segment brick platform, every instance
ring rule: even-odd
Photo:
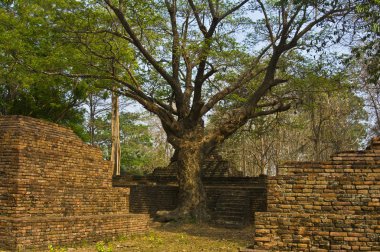
[[[251,177],[204,177],[202,179],[205,188],[207,200],[207,206],[212,222],[217,225],[225,227],[240,228],[252,224],[254,220],[254,213],[260,211],[266,211],[267,205],[266,190],[267,176]],[[114,186],[121,187],[130,188],[130,213],[149,213],[153,218],[158,210],[174,210],[178,202],[178,185],[175,177],[166,175],[164,176],[151,175],[145,176],[115,176],[113,179]]]
[[[58,245],[76,242],[83,240],[100,240],[105,238],[147,229],[148,215],[134,215],[129,213],[129,188],[112,188],[112,170],[109,162],[103,160],[101,151],[82,142],[71,130],[40,120],[19,116],[1,116],[0,121],[0,248],[14,250],[21,247],[45,247],[49,244]]]

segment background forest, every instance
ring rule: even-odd
[[[106,35],[99,37],[85,33],[88,22],[94,22],[101,27],[110,22],[109,17],[102,11],[74,1],[0,1],[0,115],[23,115],[41,118],[70,127],[87,143],[99,146],[103,151],[105,159],[109,159],[111,150],[111,127],[112,93],[119,94],[121,165],[122,172],[141,174],[149,172],[156,167],[167,165],[174,152],[166,140],[166,135],[157,117],[145,111],[136,102],[122,96],[122,91],[110,87],[114,85],[107,79],[86,77],[106,68],[110,71],[122,71],[109,64],[109,58],[113,51],[118,51],[118,57],[131,64],[127,69],[134,69],[133,64],[140,64],[132,59],[134,53],[125,42],[116,41]],[[318,49],[309,53],[290,52],[279,64],[279,72],[291,85],[277,89],[273,96],[286,95],[295,101],[289,110],[250,120],[219,147],[217,151],[247,175],[276,174],[276,165],[287,160],[298,160],[323,161],[337,151],[363,148],[371,137],[380,134],[379,41],[378,1],[369,1],[357,6],[356,15],[363,29],[357,37],[346,37],[327,53],[317,53]],[[206,115],[205,124],[217,121],[230,109],[248,100],[249,88],[232,94],[218,104],[212,112]],[[224,44],[229,50],[223,55],[226,65],[231,64],[237,58],[244,60],[247,56],[235,41],[225,37]],[[159,78],[147,70],[139,75],[139,81],[151,82]],[[70,73],[89,67],[93,70],[86,75],[75,75]],[[153,84],[146,89],[166,95],[167,90],[159,90]],[[148,37],[162,36],[147,28]],[[247,22],[246,17],[240,16],[234,22]],[[78,32],[67,31],[68,26],[75,27]],[[147,27],[156,20],[145,19]],[[229,78],[228,73],[215,78]],[[143,2],[135,8],[146,8]],[[348,39],[351,45],[347,51]],[[91,15],[94,19],[86,20]]]

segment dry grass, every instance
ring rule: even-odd
[[[148,232],[143,234],[136,234],[120,238],[113,241],[98,242],[97,244],[88,244],[82,247],[70,248],[65,251],[78,251],[82,252],[86,251],[113,252],[125,251],[126,252],[181,252],[214,251],[239,251],[239,248],[244,248],[248,246],[252,243],[253,232],[253,228],[249,227],[244,229],[228,229],[212,227],[208,225],[181,223],[172,223],[162,224],[154,223]]]

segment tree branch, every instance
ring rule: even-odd
[[[208,4],[210,9],[211,14],[213,18],[217,17],[217,14],[212,0],[208,0]]]
[[[231,110],[232,117],[226,117],[222,119],[219,123],[220,127],[218,127],[213,130],[204,138],[204,142],[207,148],[213,148],[217,144],[221,142],[228,137],[234,133],[250,119],[268,115],[285,111],[289,110],[292,106],[289,104],[278,103],[276,107],[268,110],[263,110],[252,113],[248,116],[243,107],[238,108],[232,111]]]
[[[234,85],[229,86],[223,89],[211,97],[207,103],[202,107],[201,111],[201,115],[204,115],[213,108],[216,104],[227,96],[243,86],[263,72],[266,69],[262,69],[253,74],[252,71],[244,73],[237,81],[236,81]]]
[[[204,46],[201,51],[200,56],[201,61],[198,65],[198,68],[194,83],[194,91],[193,102],[192,107],[190,111],[190,116],[193,120],[201,115],[201,111],[204,104],[201,100],[202,96],[202,89],[204,81],[209,77],[205,78],[205,71],[208,55],[212,42],[212,38],[214,34],[219,23],[226,17],[242,7],[246,3],[250,0],[244,0],[239,4],[234,7],[219,17],[214,16],[211,21],[210,27],[205,36],[204,42]],[[192,0],[188,1],[194,5]],[[194,11],[195,5],[193,9]]]
[[[270,25],[269,18],[266,11],[264,4],[263,5],[262,1],[258,0],[259,5],[262,10],[264,15],[265,23],[267,29],[269,33],[269,37],[272,44],[274,45],[275,40],[274,37],[272,29]]]
[[[272,46],[272,42],[266,47],[264,48],[258,56],[257,56],[248,70],[241,74],[239,79],[235,81],[234,85],[229,86],[224,89],[220,91],[210,98],[208,102],[202,107],[201,111],[201,115],[204,115],[213,108],[216,103],[225,98],[225,97],[246,84],[254,78],[256,77],[264,71],[267,69],[262,69],[253,74],[253,71],[257,66],[261,59],[265,54]]]
[[[197,22],[198,26],[200,30],[203,34],[205,37],[207,33],[207,29],[201,20],[201,19],[199,15],[199,11],[197,10],[195,5],[193,1],[192,0],[188,0],[188,2],[193,12],[195,18]]]
[[[164,127],[169,130],[173,135],[177,135],[179,131],[179,125],[171,115],[171,114],[156,105],[153,101],[147,100],[141,97],[141,96],[129,91],[125,91],[123,94],[126,96],[131,98],[135,100],[141,104],[144,108],[158,116],[163,124]]]
[[[182,92],[180,87],[173,77],[167,73],[165,69],[161,67],[158,61],[154,59],[152,55],[148,52],[134,32],[129,23],[126,19],[124,15],[119,8],[115,7],[111,2],[110,0],[104,0],[106,4],[110,7],[118,18],[121,24],[127,33],[131,38],[134,44],[142,54],[144,57],[154,68],[167,82],[172,88],[176,95],[176,96],[180,97],[182,96]]]
[[[173,77],[175,81],[179,82],[178,78],[179,72],[180,55],[179,51],[180,47],[179,40],[179,34],[177,28],[177,24],[176,13],[177,11],[176,0],[173,0],[173,1],[172,5],[168,0],[165,0],[165,3],[170,16],[172,33],[173,34],[172,49],[172,67]]]
[[[246,0],[242,1],[242,2],[231,9],[229,10],[221,16],[218,19],[221,21],[222,20],[231,14],[239,9],[250,0]]]
[[[189,111],[190,107],[190,101],[191,95],[193,91],[192,78],[192,71],[193,65],[190,58],[187,53],[186,48],[187,44],[187,40],[189,24],[190,15],[190,11],[186,12],[186,16],[185,20],[183,24],[183,30],[182,35],[183,33],[182,44],[182,56],[184,60],[186,68],[185,81],[184,102],[184,108],[186,108],[186,115]]]
[[[331,16],[338,13],[346,12],[350,10],[352,10],[352,8],[347,8],[345,9],[335,9],[331,10],[318,18],[317,18],[312,22],[309,23],[303,30],[298,33],[295,34],[292,40],[289,44],[296,44],[301,37],[302,37],[315,26],[315,25],[324,20],[330,16]]]
[[[173,34],[172,49],[172,70],[173,78],[175,82],[175,86],[179,87],[180,90],[179,70],[180,66],[180,46],[179,35],[177,27],[177,22],[176,15],[177,9],[176,0],[172,0],[172,4],[167,0],[165,0],[165,3],[170,16],[172,33]],[[174,90],[177,109],[178,113],[179,111],[179,116],[181,117],[186,113],[186,109],[184,108],[184,104],[182,91],[178,92]]]
[[[279,106],[278,106],[274,108],[269,110],[265,110],[259,111],[253,114],[251,118],[255,118],[272,114],[286,111],[290,109],[291,108],[291,104],[285,104],[280,103]]]

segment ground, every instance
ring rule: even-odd
[[[149,231],[142,234],[136,234],[124,237],[118,238],[113,241],[105,241],[96,243],[91,243],[65,248],[50,248],[51,252],[75,251],[76,252],[92,251],[105,252],[117,252],[121,251],[136,252],[183,252],[214,251],[223,252],[232,251],[236,252],[252,244],[254,231],[252,226],[244,229],[229,229],[212,227],[205,224],[171,223],[162,224],[160,223],[153,223]]]

